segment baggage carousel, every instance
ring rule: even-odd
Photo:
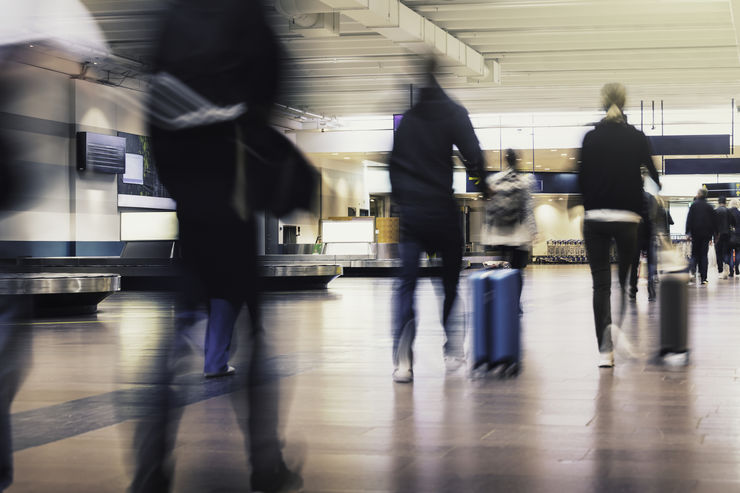
[[[341,266],[343,270],[343,275],[353,277],[373,277],[396,276],[401,265],[400,258],[380,259],[365,255],[338,255],[316,254],[277,254],[258,257],[263,264],[300,265],[324,265],[328,264]],[[439,257],[430,259],[421,259],[419,264],[422,275],[430,275],[437,274],[442,265],[442,261]],[[465,258],[462,263],[462,269],[471,267],[471,261]]]
[[[99,303],[111,294],[121,290],[121,276],[117,274],[105,273],[81,273],[75,274],[43,272],[39,273],[0,273],[0,295],[19,296],[31,296],[35,312],[41,314],[69,314],[92,313],[96,312]]]
[[[33,258],[18,258],[13,268],[21,272],[52,273],[56,275],[76,276],[103,272],[120,276],[120,288],[127,290],[176,290],[180,288],[181,263],[180,259],[161,258],[100,257],[37,257]],[[298,263],[286,262],[279,258],[277,261],[258,260],[261,276],[265,289],[274,290],[325,289],[332,280],[344,274],[342,266],[331,261]],[[275,257],[286,257],[280,254]]]

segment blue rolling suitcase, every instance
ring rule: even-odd
[[[505,365],[505,375],[518,373],[520,360],[521,340],[518,294],[521,272],[516,269],[501,269],[499,270],[482,270],[471,275],[470,279],[473,301],[473,323],[472,346],[473,369],[486,364],[489,369],[499,365]]]

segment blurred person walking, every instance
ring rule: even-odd
[[[484,157],[466,110],[451,100],[438,84],[433,75],[435,63],[431,58],[428,63],[426,85],[420,89],[418,101],[403,116],[396,133],[389,168],[393,199],[400,209],[400,251],[402,267],[395,289],[395,303],[392,332],[393,346],[394,382],[409,383],[413,381],[413,344],[416,332],[414,294],[419,271],[419,256],[422,251],[439,252],[443,260],[442,279],[444,294],[442,320],[446,336],[444,352],[448,369],[452,369],[463,362],[463,327],[458,327],[451,315],[455,302],[464,246],[459,209],[454,199],[452,185],[453,171],[452,146],[459,148],[470,176],[484,178]]]
[[[593,306],[600,367],[612,367],[614,363],[612,335],[613,330],[610,298],[611,290],[611,270],[609,253],[612,240],[616,240],[618,259],[618,275],[620,286],[620,308],[617,326],[622,324],[626,306],[627,276],[637,248],[637,231],[643,206],[643,196],[641,167],[646,167],[651,178],[660,186],[659,177],[652,160],[649,142],[643,133],[627,123],[623,110],[626,100],[626,91],[623,85],[616,83],[604,85],[601,92],[601,103],[607,115],[584,138],[580,154],[579,181],[585,209],[583,232],[593,283]]]
[[[34,200],[45,195],[44,180],[33,179],[27,162],[21,160],[20,154],[28,150],[18,148],[18,128],[11,115],[18,112],[20,102],[38,97],[36,86],[24,87],[15,71],[19,63],[28,63],[28,55],[24,53],[29,44],[42,42],[59,56],[78,57],[80,48],[103,59],[108,53],[108,48],[101,31],[83,3],[73,0],[64,4],[64,9],[55,9],[40,2],[5,2],[0,37],[0,220],[31,208]],[[26,324],[33,314],[32,296],[18,293],[5,293],[0,296],[0,492],[11,486],[14,479],[11,408],[14,399],[32,365],[33,329]],[[0,258],[15,258],[19,253],[4,241],[0,245]],[[8,225],[2,223],[0,238],[6,240],[13,236]]]
[[[730,272],[729,277],[740,276],[739,256],[740,252],[740,199],[732,198],[729,202],[729,210],[731,227],[730,242],[730,250],[729,254],[730,264]]]
[[[692,242],[692,263],[699,272],[700,282],[703,285],[707,284],[708,256],[709,243],[716,234],[716,218],[713,207],[707,201],[707,190],[704,188],[700,188],[697,193],[696,198],[690,206],[686,221],[686,227],[685,231],[688,239]]]
[[[511,267],[523,271],[527,265],[537,230],[533,209],[532,189],[534,184],[532,175],[528,173],[522,174],[516,172],[517,152],[512,149],[507,149],[505,157],[506,169],[490,176],[485,180],[491,198],[485,202],[485,220],[482,233],[482,243],[502,253],[503,258],[510,263]],[[521,314],[521,296],[523,285],[523,274],[520,278],[519,293],[519,309]]]
[[[292,152],[269,126],[269,118],[278,93],[283,52],[266,20],[264,7],[260,1],[224,0],[203,3],[199,0],[175,0],[167,11],[159,38],[152,83],[151,126],[152,147],[160,179],[177,203],[180,245],[187,275],[183,278],[183,294],[176,313],[175,340],[161,350],[153,362],[149,377],[155,380],[157,392],[144,404],[135,434],[137,457],[136,472],[130,488],[131,492],[168,492],[172,485],[172,449],[180,412],[177,395],[169,388],[187,345],[183,334],[193,319],[189,314],[198,295],[208,300],[209,318],[206,333],[205,377],[233,375],[236,369],[228,365],[229,351],[235,320],[246,302],[249,322],[250,359],[247,367],[234,374],[248,391],[246,404],[238,391],[232,394],[235,408],[248,407],[248,416],[236,412],[244,433],[251,470],[251,490],[265,492],[293,491],[301,486],[303,480],[285,465],[278,430],[279,388],[268,367],[266,335],[261,325],[259,281],[256,259],[257,238],[252,198],[247,196],[247,184],[258,190],[267,186],[258,173],[245,178],[244,147],[284,156]]]
[[[673,219],[667,206],[666,200],[659,195],[655,197],[658,207],[657,211],[655,225],[655,232],[661,244],[665,241],[670,242],[670,226],[674,224]]]
[[[720,279],[725,279],[729,277],[731,264],[729,259],[730,253],[730,238],[732,223],[732,218],[726,206],[726,197],[720,196],[718,199],[718,207],[714,210],[716,231],[715,240],[715,247],[717,262],[717,266]],[[725,265],[728,268],[725,270]]]
[[[637,286],[639,277],[638,270],[642,252],[646,253],[647,260],[648,300],[653,302],[656,298],[655,285],[655,277],[657,274],[657,255],[655,247],[656,229],[656,219],[658,215],[658,203],[653,195],[643,190],[643,206],[641,214],[641,220],[638,227],[637,240],[637,248],[631,265],[630,278],[629,298],[635,301],[638,290]]]

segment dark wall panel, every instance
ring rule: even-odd
[[[727,174],[740,173],[740,158],[688,158],[684,159],[665,159],[665,174]]]
[[[680,136],[648,136],[652,149],[653,155],[697,155],[730,154],[730,135],[682,135]]]
[[[578,173],[534,173],[535,185],[535,193],[550,193],[569,194],[580,193],[578,182]]]

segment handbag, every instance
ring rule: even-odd
[[[319,178],[318,172],[295,146],[292,142],[275,129],[267,125],[237,125],[237,139],[239,167],[244,170],[246,185],[246,203],[249,209],[268,212],[277,218],[299,209],[310,210]]]

